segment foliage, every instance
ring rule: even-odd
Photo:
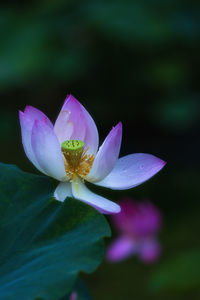
[[[89,273],[93,272],[102,260],[104,249],[102,237],[110,235],[109,227],[104,217],[92,208],[73,199],[68,199],[63,203],[59,203],[52,198],[54,186],[50,180],[46,177],[38,176],[22,172],[15,166],[0,164],[0,239],[1,243],[0,252],[1,259],[0,274],[0,299],[4,300],[17,299],[25,300],[39,297],[45,300],[52,300],[57,299],[70,292],[73,286],[79,272],[82,271]]]
[[[193,249],[195,250],[190,250],[186,252],[177,254],[177,255],[167,260],[160,265],[158,269],[153,275],[151,282],[151,289],[158,291],[162,290],[167,291],[185,291],[194,289],[199,287],[200,283],[200,249]]]

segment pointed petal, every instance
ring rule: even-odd
[[[106,252],[106,259],[110,262],[118,262],[123,260],[126,259],[132,255],[137,252],[138,248],[136,244],[133,240],[128,237],[122,235],[116,239],[108,248]]]
[[[31,140],[31,135],[33,124],[32,120],[29,119],[23,112],[19,111],[19,116],[21,129],[22,141],[23,146],[26,154],[29,159],[37,169],[44,173],[46,172],[40,167],[40,166],[38,162],[32,149]]]
[[[144,182],[149,179],[162,169],[166,163],[162,160],[154,156],[149,154],[138,153],[134,154],[128,155],[119,159],[111,173],[101,181],[95,183],[95,184],[113,189],[120,190],[129,189],[134,187]]]
[[[25,115],[29,118],[32,123],[32,127],[33,125],[35,120],[39,120],[43,121],[49,126],[52,128],[53,126],[52,122],[49,119],[43,112],[34,107],[30,106],[26,106],[24,112]]]
[[[96,154],[99,144],[99,137],[97,128],[95,123],[93,119],[86,109],[81,105],[81,106],[85,121],[85,128],[86,128],[84,140],[85,145],[85,149],[89,149],[86,151],[90,154]]]
[[[160,257],[161,247],[159,243],[156,239],[152,238],[152,239],[147,240],[142,243],[141,244],[139,252],[140,259],[144,262],[147,263],[152,263],[156,262],[159,258]]]
[[[99,149],[96,156],[90,172],[87,177],[87,180],[92,182],[99,181],[106,177],[112,170],[114,166],[119,155],[120,147],[121,147],[122,131],[122,125],[120,121],[111,131],[110,131],[102,145]]]
[[[66,140],[73,139],[83,140],[85,136],[85,124],[80,104],[73,96],[69,95],[66,99],[55,123],[54,130],[60,142],[61,143]]]
[[[66,99],[61,110],[60,114],[59,114],[54,127],[54,130],[58,138],[60,143],[66,140],[73,139],[77,139],[81,140],[85,142],[85,149],[89,148],[88,152],[94,154],[96,153],[98,146],[98,132],[95,124],[92,118],[85,108],[70,94]]]
[[[69,111],[62,110],[64,111],[61,111],[58,117],[54,126],[54,131],[60,143],[60,144],[64,141],[69,140],[72,135],[73,130],[73,126],[72,121],[71,123],[69,119],[70,113]]]
[[[37,160],[32,149],[31,140],[31,134],[33,126],[35,120],[43,120],[48,126],[53,127],[52,123],[51,122],[45,114],[39,110],[31,106],[26,106],[25,111],[23,112],[19,111],[19,116],[21,128],[22,141],[25,152],[30,161],[34,164],[36,168],[40,170],[41,172],[45,173],[45,172],[41,167],[37,161]]]
[[[60,182],[56,189],[54,193],[54,196],[56,200],[64,202],[63,201],[67,198],[65,197],[70,197],[74,196],[72,194],[71,183],[67,182]]]
[[[83,183],[78,177],[75,182],[74,180],[72,183],[72,192],[74,197],[92,206],[96,209],[102,213],[107,214],[112,214],[119,213],[120,211],[120,206],[113,202],[109,200],[90,191]]]
[[[46,174],[59,180],[63,181],[66,177],[63,158],[59,142],[52,128],[51,128],[43,121],[38,121],[38,120],[34,122],[32,131],[32,135],[31,140],[33,151],[37,160],[39,164],[46,173]]]

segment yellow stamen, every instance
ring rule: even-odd
[[[64,142],[61,145],[62,152],[64,157],[65,169],[68,176],[71,180],[75,180],[77,175],[84,179],[86,177],[90,170],[92,166],[95,156],[86,154],[87,150],[85,152],[84,149],[84,142],[80,140],[68,140]]]

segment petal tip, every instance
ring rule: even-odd
[[[156,174],[163,169],[166,164],[166,161],[163,160],[159,158],[158,157],[151,154],[149,154],[149,157],[152,158],[151,164],[148,166],[150,166],[149,170],[153,172],[152,173],[150,177],[149,178],[153,177]]]
[[[62,107],[61,111],[66,109],[66,105],[67,107],[72,105],[72,107],[75,107],[80,108],[81,106],[80,102],[71,94],[70,94],[66,96],[64,103]]]
[[[113,202],[114,204],[112,210],[109,212],[107,213],[112,215],[117,214],[121,212],[121,208],[120,205],[117,204]]]
[[[161,170],[167,163],[167,162],[159,158],[158,159],[158,164]]]
[[[33,110],[34,110],[36,109],[32,106],[28,105],[26,105],[24,111],[24,113],[28,113]]]
[[[117,123],[119,124],[115,125],[118,126],[122,127],[122,122],[121,121]]]
[[[60,202],[64,202],[64,200],[60,199],[57,193],[56,194],[56,190],[53,195],[53,198],[58,201]]]
[[[117,124],[114,128],[116,130],[120,132],[121,134],[122,130],[122,122],[121,121],[118,123]]]
[[[115,214],[117,214],[121,212],[121,208],[118,204],[118,207],[116,211],[115,210]]]
[[[78,104],[80,104],[78,100],[71,94],[68,94],[65,100],[65,103],[70,102],[68,101],[74,102]]]

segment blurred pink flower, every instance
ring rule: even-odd
[[[85,108],[70,94],[66,99],[54,125],[50,121],[47,116],[37,109],[28,105],[23,112],[19,112],[20,121],[22,136],[22,141],[26,155],[39,171],[60,181],[54,193],[55,198],[60,201],[64,201],[68,197],[74,197],[92,206],[103,213],[110,214],[114,214],[120,212],[120,206],[109,200],[90,191],[83,182],[88,181],[97,185],[109,188],[122,190],[132,188],[142,183],[150,178],[163,168],[165,162],[153,155],[140,153],[128,155],[118,159],[121,144],[122,132],[122,125],[120,121],[109,133],[99,149],[99,140],[97,128],[92,118]]]
[[[72,292],[70,296],[69,300],[77,300],[77,293],[76,292]]]
[[[133,255],[138,255],[140,259],[144,262],[149,263],[155,262],[159,258],[160,254],[160,245],[158,241],[156,236],[161,227],[162,220],[161,215],[158,209],[149,201],[145,201],[138,203],[129,198],[126,198],[121,200],[121,212],[118,214],[113,216],[112,220],[115,227],[119,233],[119,237],[109,246],[107,250],[106,255],[107,260],[111,262],[115,262],[123,260]]]

